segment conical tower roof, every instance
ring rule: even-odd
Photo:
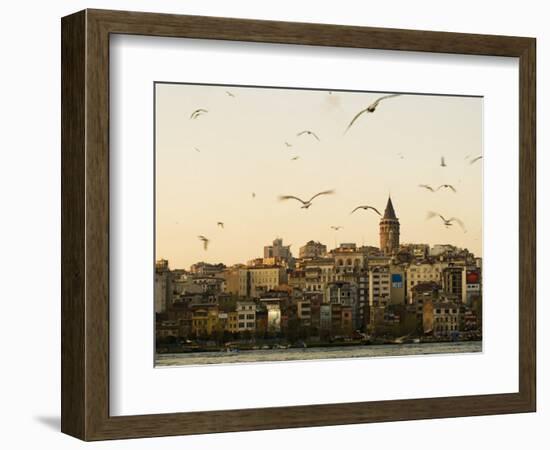
[[[396,220],[397,218],[394,209],[391,199],[391,197],[389,197],[388,200],[385,210],[384,214],[383,219],[392,219]]]

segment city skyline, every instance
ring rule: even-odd
[[[482,257],[482,160],[470,165],[471,159],[482,154],[482,99],[475,97],[452,97],[407,94],[381,102],[375,114],[363,114],[346,134],[345,127],[355,114],[384,94],[171,84],[156,84],[156,259],[168,259],[172,267],[185,268],[200,261],[230,265],[258,258],[257,250],[279,236],[291,245],[294,253],[309,240],[322,242],[330,248],[344,242],[379,247],[379,216],[370,211],[349,212],[358,205],[369,204],[382,211],[390,194],[401,222],[401,243],[448,244],[467,249]],[[279,202],[279,195],[293,195],[307,199],[317,192],[331,189],[336,193],[317,198],[309,209],[302,209],[296,201]],[[465,223],[466,233],[457,224],[447,228],[438,217],[426,221],[427,211],[434,211],[446,217],[458,217]],[[420,187],[420,183],[435,187],[450,183],[458,190],[442,189],[434,193]],[[201,107],[209,111],[191,121],[190,114]],[[313,130],[321,139],[297,134],[303,130]],[[210,241],[206,251],[198,238],[205,235]],[[337,233],[331,226],[342,227]]]

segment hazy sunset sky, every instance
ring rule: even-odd
[[[186,268],[198,261],[231,265],[263,256],[263,246],[280,236],[298,257],[298,248],[310,240],[320,241],[332,249],[336,241],[379,246],[379,217],[372,211],[349,212],[358,205],[371,204],[383,212],[390,192],[401,227],[401,243],[451,244],[467,248],[481,257],[482,241],[482,159],[471,166],[468,159],[482,154],[483,98],[408,94],[382,101],[374,114],[365,113],[345,135],[347,125],[356,113],[384,94],[274,88],[210,86],[156,83],[156,259],[168,258],[171,268]],[[279,201],[278,195],[293,195],[306,199],[318,192],[334,188],[335,195],[318,197],[307,211],[295,200]],[[426,220],[427,211],[435,211],[446,217],[458,217],[465,223],[466,233],[456,224],[447,229],[439,218]],[[435,193],[419,188],[419,184],[431,185],[452,184],[458,192],[443,189]],[[315,131],[321,142],[310,136],[296,137],[297,133],[306,129]],[[209,111],[193,121],[189,115],[199,107]],[[197,235],[204,235],[211,240],[208,250],[204,250]],[[331,230],[332,225],[344,227],[338,232]],[[439,167],[442,155],[448,167]],[[218,220],[225,223],[224,230],[217,226]]]

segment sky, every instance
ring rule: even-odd
[[[330,249],[342,242],[379,246],[379,216],[370,210],[350,213],[357,205],[372,205],[382,213],[390,195],[401,226],[400,243],[450,244],[465,248],[480,256],[482,248],[482,159],[470,165],[470,159],[483,154],[483,98],[472,97],[406,94],[381,101],[375,112],[363,114],[346,133],[346,127],[355,115],[385,93],[312,90],[279,88],[156,83],[155,88],[155,131],[156,259],[168,259],[171,268],[186,268],[199,261],[232,265],[263,256],[263,247],[280,236],[297,257],[300,247],[310,240],[321,241]],[[309,209],[301,209],[298,200],[279,201],[279,195],[292,195],[305,199],[323,190],[334,190],[335,194],[317,197]],[[427,220],[428,211],[462,219],[466,231],[456,224],[446,229],[439,217]],[[458,192],[443,188],[434,193],[418,186],[424,183],[435,188],[443,184],[452,184]],[[191,120],[191,113],[201,107],[209,111]],[[297,136],[303,130],[315,131],[320,141],[309,135]],[[199,234],[210,239],[208,250],[204,250]],[[446,167],[440,167],[441,156],[445,158]],[[330,226],[344,227],[336,233]],[[216,224],[221,221],[225,224],[223,229]]]

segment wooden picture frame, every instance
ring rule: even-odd
[[[62,350],[62,432],[86,440],[113,439],[317,426],[527,412],[536,411],[536,265],[535,55],[536,41],[532,38],[344,26],[99,10],[86,10],[62,18]],[[109,35],[118,33],[139,35],[375,49],[513,57],[519,58],[519,168],[519,301],[519,392],[499,394],[264,408],[253,409],[130,416],[109,416]]]

